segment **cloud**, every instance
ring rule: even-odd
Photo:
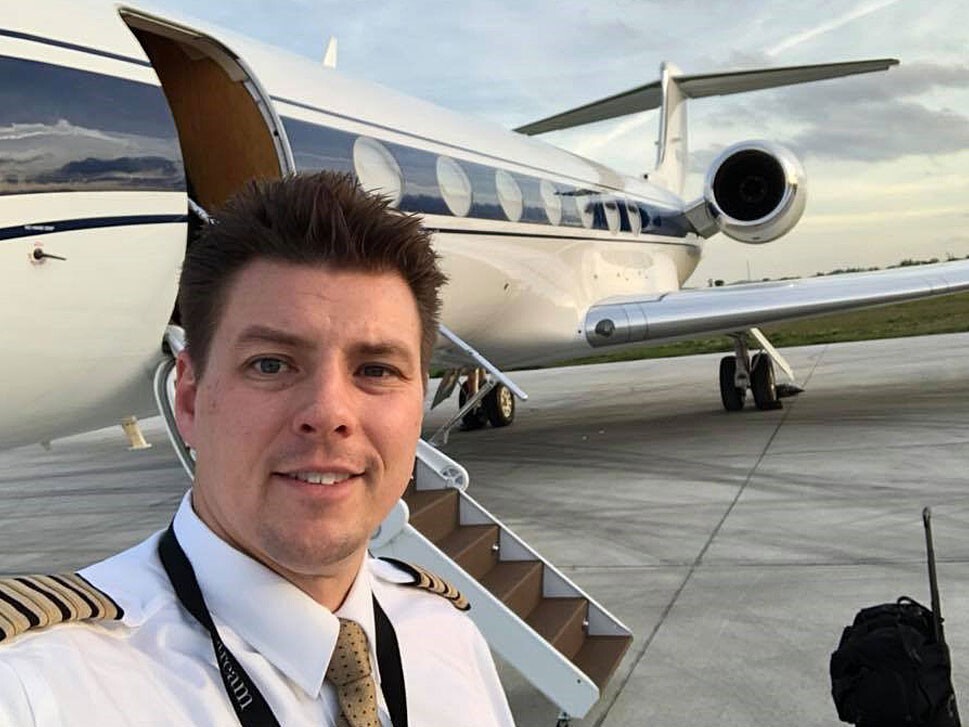
[[[914,63],[885,73],[838,83],[820,84],[799,94],[788,92],[775,98],[771,110],[802,126],[802,130],[794,135],[791,142],[805,153],[819,156],[869,161],[880,161],[912,155],[931,155],[962,151],[969,147],[969,116],[951,109],[930,107],[919,98],[940,90],[969,89],[969,65],[945,65],[934,63]]]
[[[914,155],[938,155],[959,152],[969,148],[969,116],[957,109],[932,107],[931,102],[940,97],[951,103],[969,89],[969,65],[922,62],[899,67],[884,73],[840,79],[750,95],[731,105],[731,114],[748,119],[757,119],[760,125],[784,130],[782,135],[770,134],[780,141],[789,145],[801,156],[873,162],[886,161]],[[701,162],[708,162],[720,147],[708,145],[698,150],[691,169],[698,169]]]
[[[969,64],[944,64],[928,62],[916,62],[895,67],[886,72],[862,75],[832,80],[790,88],[778,95],[776,106],[803,112],[821,105],[846,104],[862,105],[870,101],[888,101],[894,99],[909,98],[940,90],[958,90],[969,89]]]
[[[884,102],[866,106],[867,115],[851,107],[830,108],[828,118],[793,137],[791,144],[805,154],[838,159],[848,159],[871,162],[889,160],[912,155],[933,155],[959,152],[969,147],[969,117],[947,110],[932,110],[913,102]]]

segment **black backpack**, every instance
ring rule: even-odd
[[[841,721],[864,727],[961,727],[951,677],[950,655],[943,633],[932,541],[929,508],[923,510],[933,611],[910,598],[901,596],[898,601],[861,609],[851,625],[844,629],[837,650],[831,655],[830,666],[833,698]]]
[[[865,608],[857,614],[852,625],[845,628],[837,649],[831,656],[830,665],[833,697],[840,720],[862,727],[956,727],[960,724],[951,679],[951,671],[948,646],[934,637],[934,613],[910,598],[902,597],[896,602]]]

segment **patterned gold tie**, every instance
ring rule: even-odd
[[[325,676],[336,688],[341,714],[337,721],[338,727],[380,727],[377,709],[376,688],[372,673],[367,636],[359,624],[353,621],[341,618],[338,640]]]

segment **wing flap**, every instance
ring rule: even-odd
[[[637,342],[670,340],[741,331],[771,323],[962,292],[969,290],[969,260],[864,273],[857,273],[765,283],[677,291],[653,298],[611,298],[593,305],[585,316],[586,339],[595,347]]]

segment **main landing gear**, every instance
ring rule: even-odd
[[[516,409],[515,397],[510,388],[499,381],[492,386],[478,403],[461,417],[461,429],[468,431],[482,428],[489,423],[496,428],[508,426],[514,421]],[[481,369],[473,369],[468,373],[459,390],[459,409],[463,409],[466,404],[488,378],[486,372]]]
[[[795,383],[793,372],[788,364],[758,328],[753,328],[746,331],[731,334],[735,347],[735,354],[723,357],[720,362],[719,379],[721,398],[725,411],[740,411],[745,405],[747,390],[751,391],[755,406],[761,410],[782,409],[781,399],[799,394],[803,389]],[[775,362],[785,373],[792,383],[777,383],[774,368]],[[761,350],[751,356],[748,349],[749,338],[754,338]]]
[[[442,325],[440,329],[441,335],[451,342],[448,358],[470,364],[447,369],[442,378],[431,405],[432,409],[450,397],[456,387],[459,394],[459,411],[431,437],[428,442],[436,446],[446,444],[450,431],[457,426],[466,431],[480,429],[489,423],[494,427],[507,427],[514,421],[516,410],[516,398],[525,400],[528,396],[501,371],[457,335]]]

